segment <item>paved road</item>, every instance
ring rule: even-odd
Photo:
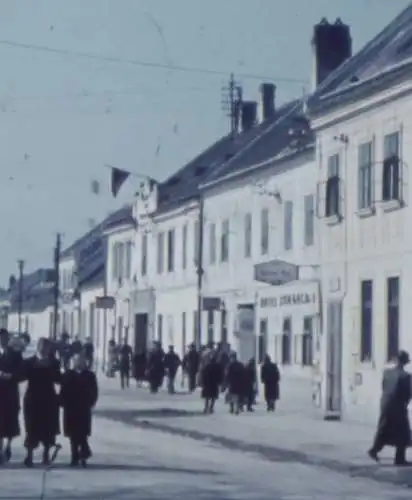
[[[95,431],[93,440],[94,456],[88,470],[71,470],[64,465],[68,461],[67,448],[63,449],[54,469],[48,472],[45,499],[62,499],[171,500],[185,498],[196,498],[200,500],[239,500],[255,498],[262,500],[314,500],[346,499],[359,500],[398,500],[410,498],[410,491],[398,487],[381,485],[371,480],[349,478],[340,474],[290,461],[268,462],[252,454],[235,452],[210,444],[176,436],[167,437],[160,433],[136,428],[117,422],[99,418],[95,421]],[[24,470],[17,461],[0,470],[0,499],[41,499],[42,469]]]
[[[205,439],[193,439],[139,427],[127,416],[133,408],[154,405],[158,407],[178,405],[197,407],[197,400],[184,395],[171,398],[163,393],[153,397],[143,390],[120,391],[113,383],[102,384],[101,397],[95,421],[92,442],[94,456],[87,470],[79,469],[74,470],[67,467],[68,457],[67,443],[62,439],[63,448],[53,469],[47,472],[45,494],[41,496],[44,471],[41,467],[29,471],[21,467],[22,455],[21,442],[16,444],[13,462],[0,470],[0,500],[46,499],[147,500],[171,500],[185,498],[197,498],[201,500],[239,500],[257,498],[264,500],[324,500],[332,498],[339,500],[347,499],[358,500],[398,500],[410,498],[410,489],[386,483],[381,483],[365,477],[354,477],[338,471],[301,462],[299,455],[281,453],[275,454],[268,459],[260,453],[236,449]],[[124,418],[109,419],[100,416],[115,411]]]

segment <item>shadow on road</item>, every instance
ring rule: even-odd
[[[412,488],[412,467],[401,468],[389,467],[389,464],[377,464],[355,465],[342,460],[323,457],[314,453],[306,453],[302,451],[286,449],[274,446],[257,444],[224,437],[202,431],[184,429],[167,423],[145,420],[151,416],[147,413],[136,411],[132,412],[128,411],[103,410],[95,413],[106,418],[136,427],[192,439],[218,445],[230,450],[257,454],[263,458],[272,462],[291,462],[320,467],[354,477],[359,477],[373,479],[379,482],[394,484]],[[153,411],[152,417],[164,416],[172,418],[176,416],[191,416],[192,412],[186,412],[177,410],[161,409]],[[200,412],[193,413],[193,416],[204,415]]]
[[[94,413],[95,415],[122,421],[127,422],[135,421],[136,419],[141,420],[149,418],[167,418],[190,417],[204,416],[203,411],[191,411],[175,409],[163,407],[162,408],[135,410],[117,410],[97,408]]]

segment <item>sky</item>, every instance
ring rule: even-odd
[[[260,82],[274,81],[279,104],[309,91],[312,63],[310,42],[314,25],[323,17],[333,20],[338,17],[351,26],[354,50],[358,50],[409,4],[410,0],[173,0],[0,0],[0,206],[2,225],[0,284],[6,285],[10,274],[16,273],[17,259],[25,259],[27,271],[51,266],[56,232],[62,232],[65,247],[114,209],[131,201],[140,179],[133,176],[115,200],[110,193],[110,164],[139,174],[164,179],[229,130],[229,121],[222,106],[222,92],[232,71],[243,88],[245,99],[258,99]],[[100,193],[92,194],[91,182],[99,181]]]

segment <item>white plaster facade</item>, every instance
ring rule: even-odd
[[[104,318],[104,309],[96,309],[96,298],[104,295],[104,287],[102,283],[90,286],[85,286],[80,291],[80,297],[75,306],[77,309],[76,314],[79,318],[80,322],[80,336],[83,341],[88,337],[92,340],[95,351],[95,369],[103,369],[104,365],[105,357]]]
[[[149,321],[148,336],[149,340],[160,340],[164,348],[172,344],[179,355],[183,354],[188,344],[195,341],[195,334],[197,321],[196,317],[198,308],[197,277],[197,259],[199,235],[199,206],[197,202],[187,203],[168,211],[157,211],[157,187],[152,185],[144,197],[141,192],[135,203],[135,210],[138,227],[136,234],[135,270],[136,274],[136,297],[135,306],[136,312],[147,312]]]
[[[23,312],[22,317],[22,325],[23,331],[28,332],[31,338],[32,344],[35,345],[40,337],[49,337],[52,330],[52,320],[53,308],[49,307],[44,310],[39,312]],[[9,314],[8,319],[8,330],[12,332],[18,332],[19,324],[17,311]]]
[[[133,289],[135,288],[136,282],[134,271],[135,249],[135,229],[128,224],[124,225],[120,225],[106,231],[107,243],[106,282],[106,289],[102,291],[101,295],[105,295],[115,298],[115,304],[112,310],[107,310],[103,315],[103,330],[106,331],[104,338],[108,340],[113,339],[119,344],[125,336],[133,347],[133,324],[131,302]]]
[[[319,227],[325,319],[325,330],[322,361],[323,401],[326,410],[337,411],[344,417],[359,419],[375,419],[380,396],[382,371],[399,348],[412,351],[412,337],[409,333],[411,320],[409,309],[412,297],[412,267],[411,262],[412,232],[407,229],[412,216],[410,204],[411,196],[410,170],[412,166],[412,81],[407,81],[378,94],[313,119],[312,126],[317,133],[317,158],[320,186],[325,186],[328,175],[328,160],[333,155],[339,155],[340,199],[341,218],[325,217],[325,196],[321,187]],[[383,201],[383,167],[385,135],[398,133],[401,170],[399,196],[390,196],[390,200]],[[368,203],[360,203],[359,193],[362,186],[359,174],[359,146],[370,142],[372,151],[371,168],[372,186]],[[328,303],[341,303],[341,324],[335,327],[330,323]],[[389,298],[388,278],[398,278],[398,297]],[[366,304],[362,299],[362,283],[369,280],[372,295]],[[391,345],[392,353],[388,353],[388,338]]]
[[[282,372],[300,376],[312,377],[312,359],[302,358],[302,345],[304,329],[304,318],[311,318],[314,340],[318,329],[318,249],[316,236],[317,224],[314,215],[314,201],[316,197],[316,169],[314,148],[309,148],[304,152],[280,159],[269,160],[258,168],[251,168],[236,179],[206,189],[204,193],[204,280],[202,293],[204,297],[219,297],[222,301],[221,311],[204,311],[202,320],[204,337],[218,341],[227,339],[237,352],[242,361],[246,361],[258,353],[266,352],[283,366]],[[299,280],[280,286],[272,286],[254,280],[254,265],[275,260],[280,260],[300,266]],[[238,312],[238,305],[253,307],[254,312],[249,321],[250,332],[242,336]],[[282,341],[284,330],[290,327],[289,355],[282,357]],[[225,223],[229,228],[227,260],[222,254],[224,243]],[[305,196],[311,197],[312,209],[305,214]],[[288,223],[285,218],[287,205],[291,214]],[[297,304],[302,293],[307,295],[302,304]],[[310,235],[305,239],[305,223]]]
[[[81,334],[79,310],[78,305],[73,299],[74,292],[77,285],[76,272],[76,265],[74,256],[66,256],[61,259],[60,264],[59,282],[60,290],[59,319],[58,324],[58,334],[67,333],[72,337],[76,335]]]

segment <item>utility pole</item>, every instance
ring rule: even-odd
[[[222,88],[223,97],[222,102],[222,108],[226,113],[230,121],[230,133],[233,137],[235,135],[238,129],[238,125],[240,113],[241,104],[242,100],[242,87],[236,82],[233,72],[229,79],[228,85]]]
[[[62,234],[58,233],[56,239],[56,243],[54,251],[54,272],[55,276],[54,283],[54,303],[53,324],[53,328],[52,333],[54,341],[57,339],[58,319],[59,311],[60,285],[60,265],[61,243],[61,235]]]
[[[18,260],[19,279],[18,286],[18,333],[21,334],[22,332],[22,322],[23,302],[23,292],[24,288],[23,287],[24,265],[24,260]]]

